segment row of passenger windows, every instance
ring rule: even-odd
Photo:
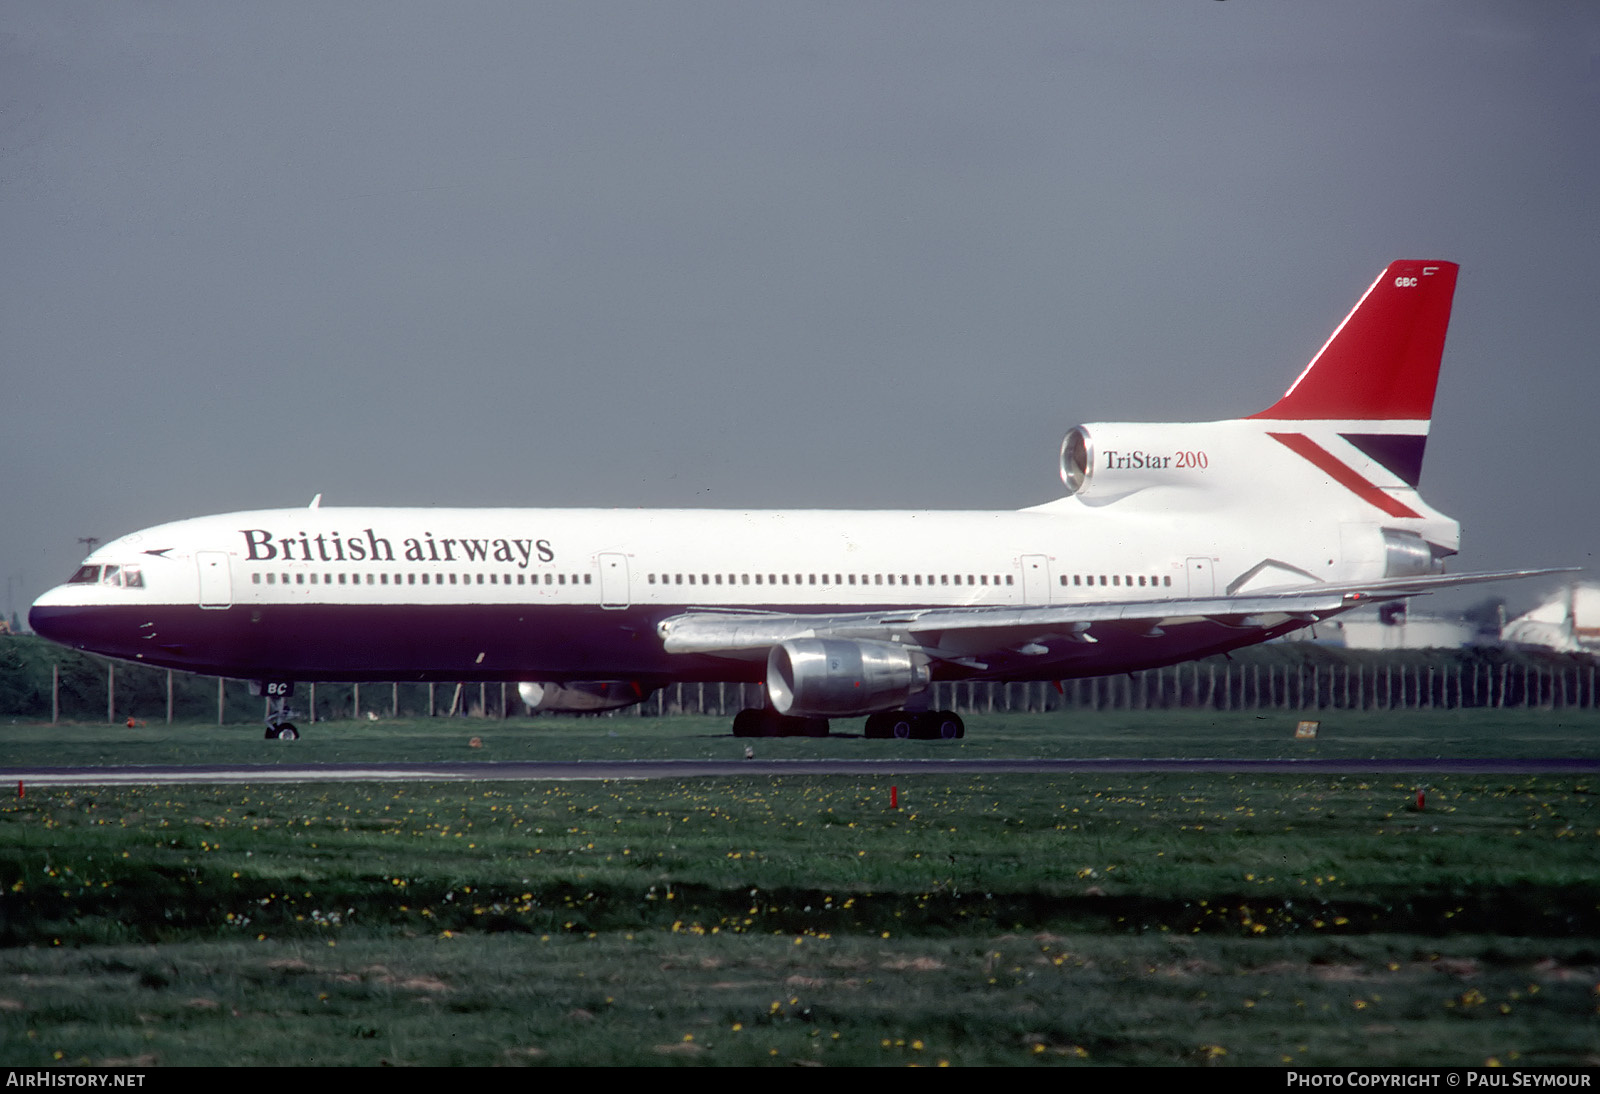
[[[1140,587],[1170,587],[1173,581],[1169,575],[1151,576],[1147,579],[1145,575],[1138,575],[1136,580],[1134,575],[1114,575],[1109,575],[1109,585],[1114,586],[1125,585],[1131,587],[1136,584]],[[1108,575],[1098,575],[1072,574],[1070,584],[1074,586],[1108,586]],[[1060,585],[1065,586],[1069,585],[1068,575],[1062,574],[1059,578]]]
[[[828,585],[841,586],[951,586],[1013,586],[1014,575],[932,574],[764,574],[649,574],[647,584],[676,585]],[[429,572],[390,575],[389,573],[321,573],[321,585],[430,585]],[[1171,576],[1070,574],[1058,576],[1060,586],[1088,586],[1171,587]],[[431,585],[541,585],[540,575],[481,573],[431,574]],[[318,572],[275,573],[252,572],[253,584],[319,584]],[[592,585],[592,574],[544,574],[542,585]],[[142,579],[136,567],[125,567],[121,576],[131,586],[142,586]],[[122,585],[123,581],[114,576],[117,567],[107,567],[108,575],[100,581]],[[85,584],[82,570],[74,579]]]
[[[432,575],[432,584],[437,585],[497,585],[540,585],[539,575],[482,573],[464,574],[449,573]],[[390,585],[391,581],[389,573],[345,573],[322,573],[321,584],[358,585]],[[299,584],[319,585],[319,575],[314,572],[285,573],[281,574],[252,572],[252,582],[256,584]],[[592,585],[592,574],[560,574],[544,573],[542,585]],[[393,574],[393,585],[430,585],[430,574],[425,572],[419,575],[415,573]]]
[[[1013,585],[1013,576],[962,574],[921,575],[889,574],[753,574],[651,574],[647,575],[647,584],[680,585],[701,585],[763,585],[787,585],[898,585],[903,586],[964,585]]]

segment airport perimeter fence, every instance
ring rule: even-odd
[[[935,683],[930,706],[964,714],[1101,710],[1160,710],[1195,709],[1251,711],[1376,710],[1488,708],[1592,709],[1600,705],[1594,661],[1543,666],[1527,663],[1420,665],[1390,662],[1368,664],[1292,665],[1241,663],[1218,659],[1120,675],[1053,682],[1004,683],[981,681]],[[638,713],[664,715],[681,713],[731,716],[744,706],[762,706],[761,684],[688,684],[666,687]]]
[[[1312,644],[1275,643],[1201,661],[1114,676],[1034,683],[942,682],[934,685],[931,705],[965,714],[1100,710],[1313,711],[1335,709],[1383,711],[1471,708],[1593,709],[1600,706],[1600,682],[1594,657],[1484,648],[1444,651],[1352,651]],[[0,716],[33,721],[96,721],[257,723],[266,704],[244,681],[228,681],[109,661],[71,652],[29,636],[0,637]],[[291,702],[297,721],[415,717],[521,717],[527,714],[514,684],[472,682],[433,684],[399,683],[299,685]],[[684,714],[730,717],[743,708],[765,706],[764,686],[756,683],[677,683],[653,693],[643,702],[599,717],[667,717]]]

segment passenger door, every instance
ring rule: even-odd
[[[601,553],[598,557],[600,572],[601,598],[601,607],[608,609],[623,609],[629,607],[631,599],[627,559],[623,553]]]
[[[200,551],[195,555],[199,574],[199,606],[204,609],[225,609],[232,606],[230,559],[228,553],[217,551]]]

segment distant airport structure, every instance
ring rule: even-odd
[[[1408,612],[1399,604],[1391,606],[1399,610],[1386,610],[1349,616],[1335,624],[1346,648],[1360,650],[1456,649],[1476,643],[1479,633],[1477,626],[1464,618],[1456,618]]]

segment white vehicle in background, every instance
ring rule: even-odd
[[[1545,648],[1565,653],[1600,653],[1600,585],[1574,582],[1533,610],[1508,622],[1501,630],[1501,640],[1507,644]]]

